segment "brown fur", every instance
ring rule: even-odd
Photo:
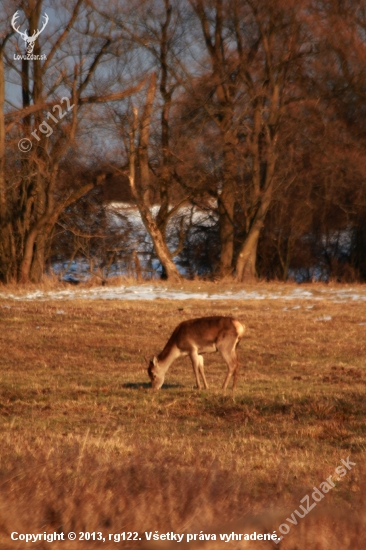
[[[233,375],[233,388],[235,387],[239,366],[236,354],[236,348],[244,333],[244,327],[237,319],[230,317],[214,316],[188,320],[183,322],[175,328],[162,352],[151,360],[148,369],[148,373],[154,389],[159,389],[164,382],[165,374],[174,360],[181,355],[189,355],[191,359],[196,378],[197,388],[201,388],[199,377],[201,375],[205,388],[209,388],[204,373],[202,354],[219,351],[228,367],[228,373],[224,381],[223,390],[227,387],[229,380]]]

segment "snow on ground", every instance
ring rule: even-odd
[[[266,299],[273,300],[300,300],[309,301],[330,300],[336,303],[343,303],[353,301],[366,302],[366,287],[350,288],[323,288],[315,287],[314,290],[307,288],[290,288],[285,285],[274,291],[260,287],[256,290],[241,290],[208,292],[202,291],[192,291],[182,288],[178,290],[156,285],[141,284],[143,285],[126,285],[106,287],[78,288],[74,287],[60,290],[45,291],[41,290],[30,291],[23,294],[16,294],[4,291],[0,292],[0,299],[23,301],[42,300],[65,300],[80,299],[91,300],[95,299],[110,300],[152,300],[156,299],[177,300],[210,300],[214,301],[225,300],[262,300]],[[285,310],[298,309],[302,306],[297,305],[292,307],[284,308]],[[312,308],[308,305],[303,307]],[[60,310],[61,315],[64,310]]]

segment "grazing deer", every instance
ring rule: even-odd
[[[223,389],[227,388],[230,379],[233,375],[233,390],[236,386],[239,365],[236,353],[236,348],[245,331],[244,327],[237,319],[230,317],[215,316],[188,320],[181,323],[176,327],[164,348],[158,356],[154,356],[149,364],[148,373],[154,390],[160,389],[164,382],[165,375],[173,361],[181,356],[189,355],[193,366],[198,389],[201,389],[199,374],[201,375],[205,389],[209,388],[204,373],[203,353],[220,352],[228,367],[228,372],[223,385]]]

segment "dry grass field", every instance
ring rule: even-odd
[[[0,303],[0,393],[0,545],[2,549],[44,548],[63,549],[102,548],[213,548],[279,548],[283,550],[360,549],[366,547],[366,446],[365,399],[366,303],[305,300],[139,301],[96,300],[18,301],[1,298]],[[155,393],[150,390],[144,358],[161,351],[174,327],[184,319],[215,314],[236,316],[248,328],[238,350],[241,367],[236,393],[220,391],[227,370],[219,354],[205,355],[206,375],[211,389],[197,392],[189,358],[177,360],[169,370],[162,390]],[[144,532],[207,533],[271,533],[285,522],[291,529],[280,543],[258,541],[224,542],[147,542]],[[296,526],[285,520],[300,506],[301,499],[326,480],[347,457],[355,464]],[[10,533],[102,532],[107,541],[28,542],[10,539]],[[137,532],[142,541],[108,541],[108,533]]]

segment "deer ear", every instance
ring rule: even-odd
[[[153,364],[156,368],[158,365],[158,360],[156,356],[154,356],[152,360],[153,362]]]

